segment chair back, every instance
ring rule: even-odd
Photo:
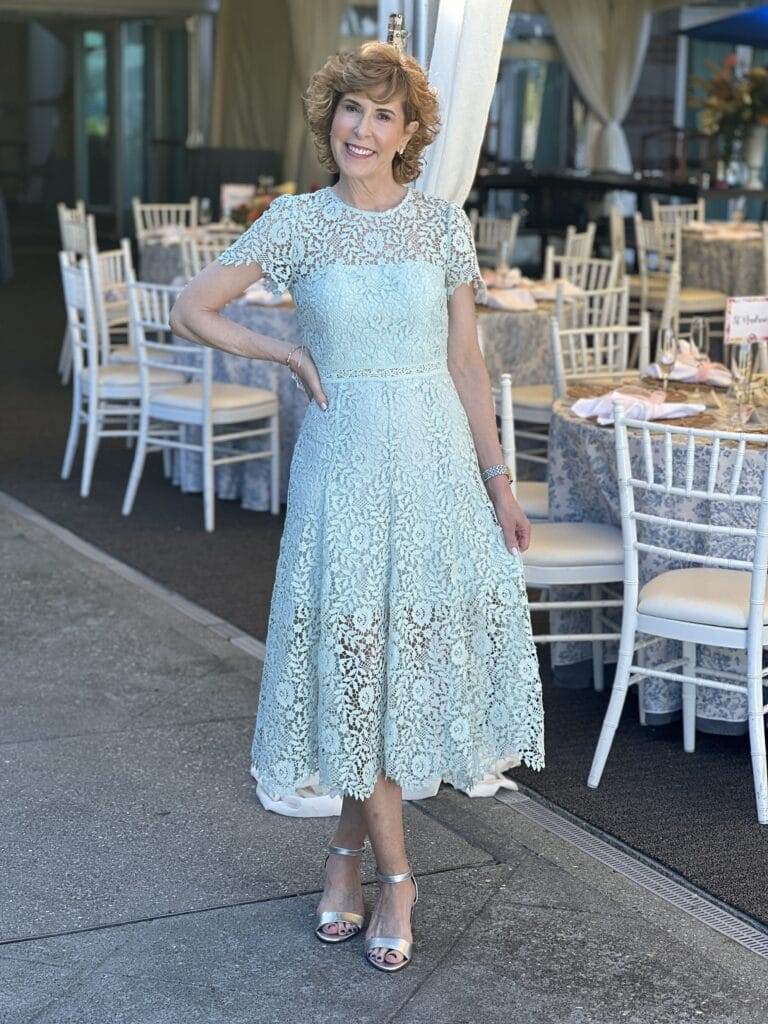
[[[72,350],[73,370],[73,379],[78,381],[85,370],[98,368],[100,360],[97,323],[93,297],[91,274],[87,258],[78,259],[74,254],[67,251],[60,251],[59,258],[66,314],[67,328]],[[98,382],[98,375],[94,372],[89,375],[89,384],[94,390]]]
[[[643,220],[640,214],[635,214],[634,221],[638,269],[644,289],[655,278],[666,277],[674,260],[680,261],[681,237],[679,224],[671,227],[666,238],[656,222]]]
[[[603,326],[585,326],[562,329],[554,316],[550,320],[550,337],[553,367],[553,392],[556,399],[565,395],[569,381],[590,378],[612,377],[628,373],[631,351],[636,347],[638,355],[638,368],[641,374],[647,369],[649,358],[649,319],[647,313],[642,313],[639,325],[622,324]]]
[[[170,313],[176,298],[182,289],[174,286],[132,281],[127,285],[130,332],[130,336],[135,347],[141,382],[142,408],[147,408],[150,397],[150,368],[181,371],[202,381],[204,416],[210,417],[210,404],[212,373],[212,349],[208,346],[192,343],[181,344],[174,341],[170,325]]]
[[[659,325],[660,329],[671,329],[678,333],[680,325],[680,300],[681,280],[678,260],[673,260],[667,277],[665,295]],[[647,291],[643,287],[641,299],[641,308],[644,308]]]
[[[89,263],[91,271],[93,287],[93,296],[102,354],[102,361],[106,364],[110,358],[110,327],[117,324],[124,325],[128,323],[127,284],[135,278],[130,241],[126,238],[122,238],[118,249],[98,252],[93,247],[89,253]]]
[[[58,204],[58,211],[62,250],[83,257],[88,257],[91,250],[97,250],[97,242],[94,215],[85,213],[84,206],[71,209],[66,208],[63,204]]]
[[[571,257],[588,258],[592,255],[596,230],[596,224],[590,221],[583,232],[578,232],[573,225],[568,226],[566,231],[563,255],[567,257]]]
[[[481,217],[475,207],[469,211],[469,217],[472,227],[476,248],[485,252],[501,255],[501,244],[506,244],[509,259],[511,259],[520,224],[520,214],[516,213],[510,218]]]
[[[188,280],[194,277],[206,266],[212,262],[240,236],[240,232],[223,231],[215,232],[198,232],[183,236],[180,241],[181,260],[183,276]]]
[[[706,218],[705,201],[701,199],[694,203],[684,204],[663,204],[655,199],[651,199],[652,219],[656,227],[661,250],[668,259],[680,258],[680,232],[684,226],[694,221],[704,222]]]
[[[552,248],[548,246],[545,267],[544,280],[550,282],[556,279],[566,280],[586,291],[599,290],[618,286],[623,266],[618,256],[609,259],[589,257],[555,256]]]
[[[619,256],[622,268],[626,266],[626,235],[624,213],[622,207],[617,204],[612,204],[610,208],[609,215],[610,249],[612,257]]]
[[[577,327],[621,325],[629,322],[629,284],[625,277],[622,284],[610,288],[587,290],[576,296],[565,297],[562,285],[556,289],[555,315],[562,328]]]
[[[751,572],[749,626],[762,629],[768,559],[768,436],[679,426],[628,418],[618,402],[615,407],[615,438],[621,514],[625,553],[625,585],[638,589],[638,551],[647,552],[675,563],[686,563]],[[704,537],[717,551],[717,538],[742,538],[752,557],[735,558],[721,547],[720,554],[702,554]],[[756,494],[753,475],[743,473],[747,446],[757,448],[761,462],[759,490]],[[638,523],[662,528],[668,546],[647,543],[638,539]],[[725,521],[724,506],[740,505],[743,525]],[[706,516],[693,517],[690,508],[695,503],[707,510]],[[690,537],[690,548],[684,547],[680,535]],[[638,511],[637,504],[653,508],[653,512]]]
[[[141,239],[147,235],[160,231],[166,228],[196,228],[198,224],[199,202],[197,197],[193,197],[186,203],[145,203],[135,196],[132,201],[136,239]]]

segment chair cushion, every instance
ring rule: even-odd
[[[214,382],[211,387],[211,401],[213,409],[224,410],[274,403],[277,395],[271,390],[251,387],[230,383]],[[203,388],[199,381],[176,387],[167,388],[157,394],[154,399],[155,403],[163,406],[189,409],[202,408]]]
[[[544,567],[601,565],[623,563],[624,556],[621,530],[605,524],[587,523],[540,523],[533,528],[531,545],[522,558],[527,565]]]
[[[127,387],[133,386],[140,387],[140,378],[138,364],[134,363],[115,363],[98,367],[98,377],[100,385]],[[186,378],[184,373],[167,369],[150,367],[150,382],[154,385],[183,383]],[[83,376],[87,381],[89,375],[89,369],[85,369]]]
[[[710,289],[686,286],[681,289],[680,294],[679,307],[681,312],[700,313],[710,312],[715,313],[724,313],[727,303],[728,296],[724,293]]]
[[[749,598],[751,574],[745,571],[701,567],[670,570],[660,574],[642,588],[639,595],[638,611],[643,614],[707,625],[745,629],[748,623]],[[768,621],[768,606],[763,612],[763,623]]]
[[[537,384],[517,387],[512,388],[513,404],[516,409],[525,407],[545,409],[550,410],[553,403],[553,390],[551,384]]]
[[[548,518],[549,514],[548,486],[546,482],[532,481],[518,481],[516,487],[516,495],[518,502],[527,516],[542,519]]]

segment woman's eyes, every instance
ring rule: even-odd
[[[347,102],[344,106],[344,109],[349,112],[358,112],[360,108],[355,105]],[[379,115],[383,120],[388,121],[392,119],[390,114],[380,110]]]

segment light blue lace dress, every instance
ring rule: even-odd
[[[314,193],[281,197],[219,260],[227,266],[258,262],[272,290],[291,289],[304,339],[315,359],[329,404],[327,411],[310,402],[293,454],[285,522],[269,616],[266,652],[252,751],[252,770],[270,795],[285,796],[315,774],[322,793],[367,798],[380,772],[409,789],[438,777],[464,790],[483,777],[498,758],[516,752],[532,769],[543,767],[543,716],[539,675],[520,557],[509,553],[480,473],[468,420],[447,367],[448,297],[464,281],[482,289],[469,220],[459,205],[410,189],[399,205],[382,212],[356,210],[325,188]]]

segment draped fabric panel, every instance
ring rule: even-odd
[[[212,146],[284,151],[290,92],[292,85],[293,52],[289,18],[285,0],[221,0],[217,22],[211,136]]]
[[[426,153],[424,171],[415,184],[418,189],[463,204],[474,180],[488,114],[497,78],[501,51],[510,8],[510,0],[444,0],[440,4],[429,72],[430,83],[438,90],[442,123],[440,134]]]
[[[660,5],[652,0],[592,0],[587,4],[580,0],[538,0],[546,14],[566,63],[589,110],[587,165],[590,169],[632,172],[632,162],[626,137],[621,124],[626,116],[636,89],[650,37],[652,11]]]
[[[317,161],[313,142],[305,121],[301,98],[312,74],[321,67],[329,56],[337,51],[341,19],[347,4],[346,0],[326,0],[321,4],[314,0],[287,0],[293,52],[293,75],[289,89],[287,131],[283,178],[297,182],[299,192],[305,191],[314,183],[322,185],[329,181],[329,173]]]

